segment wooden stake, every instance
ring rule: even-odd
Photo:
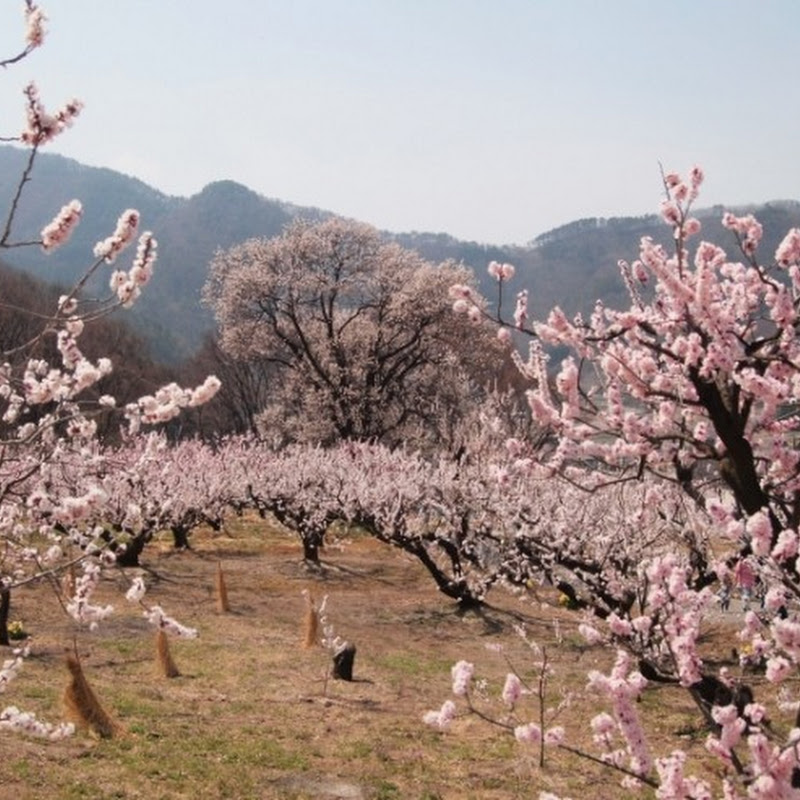
[[[168,638],[164,630],[159,628],[156,638],[157,666],[160,675],[167,678],[179,677],[181,674],[171,655]]]
[[[65,573],[62,579],[62,590],[67,600],[72,599],[75,593],[77,577],[74,563],[71,563],[68,569]]]
[[[318,644],[319,634],[319,613],[312,594],[308,590],[304,590],[304,594],[306,601],[306,611],[304,619],[304,631],[303,640],[305,648],[313,648]]]
[[[230,609],[224,575],[222,568],[221,562],[218,562],[218,565],[216,581],[217,603],[217,609],[219,613],[228,613]]]

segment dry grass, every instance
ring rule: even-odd
[[[153,677],[153,634],[137,609],[127,605],[110,581],[102,588],[119,612],[95,633],[77,633],[77,646],[85,675],[122,731],[116,738],[96,740],[81,733],[62,743],[44,743],[0,735],[0,798],[295,798],[386,800],[495,800],[536,796],[543,789],[578,797],[625,799],[616,778],[560,752],[551,756],[543,772],[535,766],[535,757],[507,734],[473,718],[459,718],[444,735],[422,725],[423,712],[440,706],[450,693],[450,666],[461,657],[475,662],[477,671],[488,678],[487,691],[497,697],[507,668],[485,645],[503,644],[518,666],[528,670],[532,658],[513,627],[523,621],[531,637],[547,645],[554,671],[551,698],[556,703],[560,689],[582,689],[587,669],[608,667],[612,653],[583,647],[567,612],[546,610],[531,598],[516,598],[496,590],[485,614],[459,617],[415,561],[368,538],[354,541],[341,551],[324,552],[325,571],[311,576],[300,563],[300,548],[296,541],[253,520],[243,520],[227,535],[204,533],[194,536],[194,551],[173,553],[168,539],[150,546],[144,555],[150,589],[145,599],[201,631],[198,640],[170,640],[170,647],[182,668],[179,678]],[[33,637],[32,655],[3,700],[57,722],[66,679],[62,655],[76,633],[44,586],[19,591],[13,598],[12,618],[21,619]],[[328,597],[328,616],[338,633],[358,646],[353,683],[330,680],[330,655],[319,647],[303,648],[307,609],[303,589]],[[703,736],[691,734],[698,717],[680,692],[667,688],[647,693],[640,710],[659,719],[665,739],[686,729],[685,745],[701,755]],[[588,709],[578,700],[560,719],[573,737],[587,737]],[[225,559],[225,589],[232,611],[219,612],[219,560]]]

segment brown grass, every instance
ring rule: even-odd
[[[588,719],[600,708],[582,698],[588,669],[610,667],[614,653],[583,645],[570,612],[495,590],[485,613],[459,616],[416,561],[369,538],[356,538],[342,550],[323,552],[323,571],[312,576],[304,567],[298,541],[253,519],[243,519],[226,534],[196,533],[191,551],[173,552],[169,536],[148,546],[143,561],[148,570],[146,603],[162,605],[167,613],[201,632],[197,640],[171,639],[184,674],[169,681],[153,681],[152,630],[139,610],[120,599],[128,578],[109,578],[100,588],[98,602],[115,602],[118,612],[93,633],[78,632],[79,660],[110,715],[124,726],[126,736],[97,740],[80,733],[65,742],[44,743],[0,733],[0,799],[72,798],[252,798],[390,800],[507,800],[553,791],[576,799],[619,800],[629,797],[612,774],[562,752],[549,753],[544,770],[536,767],[536,753],[516,743],[508,733],[469,716],[459,717],[445,734],[424,726],[421,716],[450,697],[450,668],[459,658],[474,661],[489,697],[498,697],[508,665],[486,645],[500,645],[531,683],[536,677],[532,654],[513,627],[524,623],[530,637],[547,646],[552,673],[547,704],[555,706],[566,691],[577,697],[559,718],[573,743],[591,747]],[[76,633],[44,584],[16,591],[13,612],[31,634],[32,654],[2,700],[58,722],[63,681],[63,643]],[[654,750],[669,753],[678,734],[693,758],[703,759],[705,733],[684,692],[669,686],[646,692],[639,711],[658,726]],[[331,681],[329,652],[298,647],[298,622],[309,609],[301,590],[310,586],[329,597],[327,615],[337,633],[359,647],[353,682]],[[224,558],[227,581],[236,587],[235,611],[216,615],[218,565]]]

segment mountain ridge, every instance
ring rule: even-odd
[[[13,266],[48,282],[69,285],[91,264],[94,244],[112,233],[120,213],[131,206],[140,212],[143,230],[152,230],[159,242],[159,258],[150,286],[131,312],[130,322],[148,341],[158,361],[175,363],[192,355],[215,326],[211,311],[201,305],[201,293],[214,252],[253,237],[274,237],[295,217],[318,219],[333,216],[334,212],[269,198],[236,181],[223,179],[211,182],[189,198],[168,195],[136,178],[104,167],[91,167],[58,154],[40,153],[20,204],[15,224],[18,240],[38,239],[40,229],[72,198],[80,199],[84,207],[83,219],[68,243],[49,255],[34,247],[7,251],[3,258]],[[518,272],[508,291],[528,290],[531,315],[541,317],[558,304],[569,314],[589,311],[599,297],[607,306],[618,306],[627,299],[617,266],[619,259],[634,260],[640,238],[647,235],[669,246],[672,233],[656,214],[638,217],[587,218],[573,221],[538,235],[525,245],[499,245],[460,240],[444,232],[382,232],[387,238],[419,251],[425,258],[437,262],[452,259],[473,268],[482,291],[490,298],[495,288],[485,272],[491,259],[513,263]],[[764,227],[763,252],[771,254],[788,229],[800,225],[800,201],[778,200],[763,204],[729,209],[738,213],[754,212]],[[20,148],[0,145],[0,207],[9,208],[28,152]],[[695,211],[703,224],[703,237],[731,250],[733,236],[721,226],[722,205]],[[91,290],[104,293],[110,269]]]

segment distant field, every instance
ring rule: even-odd
[[[543,772],[536,764],[533,752],[502,731],[472,717],[459,719],[443,734],[424,726],[421,715],[450,697],[450,668],[458,658],[476,662],[476,673],[488,677],[487,693],[498,696],[507,667],[486,645],[503,644],[517,667],[531,676],[531,656],[513,626],[525,623],[530,637],[547,646],[552,669],[550,701],[555,705],[563,689],[582,692],[588,669],[608,667],[614,654],[584,646],[569,612],[494,589],[485,614],[459,617],[417,562],[366,537],[323,555],[324,574],[313,576],[301,565],[298,541],[253,519],[235,522],[226,535],[199,533],[192,552],[171,552],[168,536],[144,552],[150,590],[145,599],[201,632],[198,640],[171,640],[171,652],[183,675],[170,680],[156,675],[154,631],[108,582],[101,588],[118,612],[95,633],[77,632],[44,584],[16,592],[12,612],[32,635],[32,655],[0,705],[16,705],[53,722],[61,718],[61,696],[68,680],[62,653],[76,639],[85,672],[101,701],[122,726],[120,737],[100,741],[82,732],[62,743],[43,743],[7,734],[0,735],[0,798],[317,798],[455,800],[535,797],[543,790],[600,800],[627,797],[614,776],[562,752],[552,752]],[[329,618],[337,633],[358,646],[353,683],[328,680],[329,652],[303,648],[304,588],[328,597]],[[666,737],[682,731],[684,745],[702,758],[705,732],[684,693],[667,686],[646,692],[640,712],[658,719]],[[572,743],[588,745],[588,719],[600,708],[577,698],[557,722],[566,726]],[[231,611],[218,613],[214,587],[218,563],[223,564]],[[730,641],[717,630],[709,642]]]

